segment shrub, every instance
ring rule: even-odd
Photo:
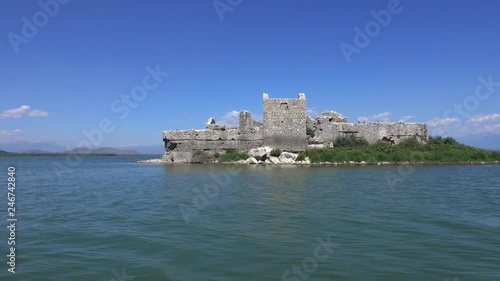
[[[271,156],[275,157],[279,157],[281,154],[282,153],[280,149],[273,149],[270,154]]]
[[[353,136],[345,136],[336,138],[334,143],[334,147],[366,147],[368,146],[368,142],[366,139]]]
[[[457,145],[458,143],[454,138],[450,137],[445,137],[447,138],[444,138],[442,142],[444,143],[442,144],[451,145]]]
[[[305,153],[300,153],[297,158],[296,161],[305,161],[306,157]]]
[[[380,141],[370,146],[370,150],[371,150],[378,153],[389,154],[393,153],[396,149],[397,148],[392,145],[384,142]]]
[[[245,160],[249,157],[248,154],[241,152],[235,149],[227,149],[224,154],[221,154],[218,158],[219,161],[222,162],[233,162],[241,160]]]
[[[353,141],[351,137],[340,137],[336,138],[334,143],[334,147],[352,147],[353,145]]]
[[[427,143],[431,145],[434,144],[440,144],[442,141],[442,137],[440,136],[430,136],[428,137],[428,141]]]
[[[418,151],[423,149],[424,147],[425,146],[421,143],[415,138],[407,138],[409,139],[405,139],[398,144],[399,147],[405,149]]]

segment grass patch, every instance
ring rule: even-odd
[[[348,136],[344,137],[339,137],[335,140],[334,145],[334,147],[365,147],[369,146],[368,142],[366,139],[353,136]]]
[[[281,155],[282,151],[279,149],[273,149],[270,154],[271,156],[275,157],[279,157]]]
[[[445,138],[441,137],[429,137],[429,142],[425,144],[419,142],[415,139],[407,139],[396,145],[379,142],[372,145],[368,145],[362,140],[355,140],[352,138],[343,138],[335,142],[336,146],[332,148],[314,149],[307,150],[299,155],[304,158],[309,157],[312,163],[324,162],[365,161],[369,163],[386,162],[409,162],[413,163],[428,162],[454,162],[458,163],[463,162],[500,161],[500,152],[476,148],[458,142],[454,139],[450,137]]]
[[[241,160],[245,160],[249,158],[248,154],[241,152],[235,149],[227,149],[224,154],[220,154],[218,158],[219,161],[222,162],[233,162]]]
[[[296,161],[305,161],[306,157],[306,155],[304,153],[300,153],[297,158]]]

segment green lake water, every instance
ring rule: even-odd
[[[386,280],[500,280],[500,165],[331,167],[196,165],[161,165],[133,164],[135,160],[149,158],[144,156],[119,156],[115,157],[86,157],[73,168],[68,168],[66,157],[0,157],[0,203],[2,216],[0,280],[91,280],[95,281],[154,280]],[[16,274],[8,273],[7,184],[7,167],[16,166]]]

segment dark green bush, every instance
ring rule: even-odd
[[[427,143],[431,145],[434,144],[440,144],[442,141],[442,137],[440,136],[430,136],[428,137],[428,141]]]
[[[334,143],[334,147],[366,147],[368,146],[368,142],[366,139],[353,136],[345,136],[336,138]]]
[[[273,149],[270,154],[271,156],[275,157],[279,157],[281,154],[282,153],[280,149]]]
[[[454,138],[450,137],[447,137],[443,139],[442,142],[443,144],[450,145],[455,145],[459,144]]]
[[[420,143],[416,138],[407,138],[409,139],[405,139],[398,144],[399,147],[403,149],[413,150],[418,151],[424,149],[424,144]]]
[[[454,139],[450,137],[444,138],[438,136],[429,138],[428,144],[422,143],[415,139],[408,139],[403,141],[397,145],[393,145],[381,142],[376,143],[367,147],[364,146],[356,147],[354,139],[350,138],[339,138],[334,148],[312,149],[306,151],[300,154],[307,158],[308,156],[312,163],[323,162],[366,161],[371,163],[382,162],[404,162],[408,161],[413,163],[430,162],[459,162],[482,161],[500,161],[500,152],[481,149],[459,143]]]
[[[305,161],[306,157],[306,155],[304,153],[300,153],[297,158],[296,161]]]
[[[248,154],[241,152],[235,149],[227,149],[224,154],[221,154],[218,158],[219,161],[222,162],[233,162],[241,160],[245,160],[249,157]]]

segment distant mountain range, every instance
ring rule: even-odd
[[[83,147],[79,147],[68,151],[63,152],[65,153],[74,154],[114,154],[121,155],[140,154],[136,151],[132,150],[121,150],[108,147],[104,147],[96,149],[94,149]]]
[[[145,146],[110,147],[90,148],[82,147],[70,149],[52,142],[38,142],[16,141],[18,142],[6,143],[0,143],[0,150],[16,153],[31,153],[35,154],[54,153],[97,154],[115,154],[119,155],[136,154],[164,154],[164,148],[162,144],[157,145]]]

